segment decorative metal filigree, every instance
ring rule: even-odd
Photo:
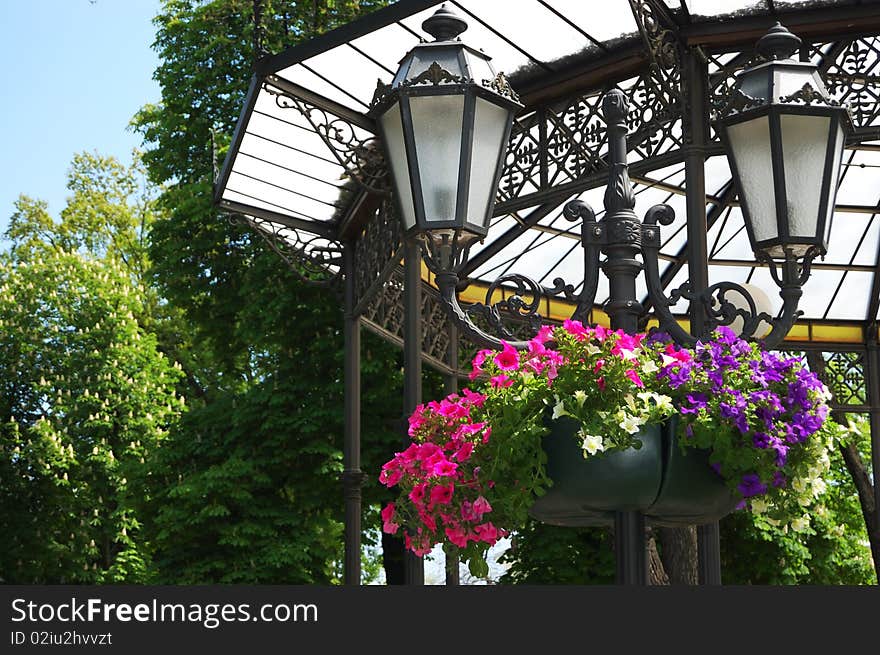
[[[331,286],[337,282],[341,273],[341,261],[342,245],[338,242],[292,229],[271,221],[239,214],[232,214],[228,217],[232,223],[252,228],[264,241],[288,266],[300,279],[309,284],[320,286]]]
[[[792,103],[796,102],[808,105],[816,103],[825,105],[840,106],[840,103],[832,98],[827,99],[816,89],[807,82],[799,90],[791,94],[780,99],[780,103]]]
[[[484,303],[475,303],[466,309],[465,313],[472,318],[478,316],[487,322],[491,333],[499,336],[504,339],[512,340],[515,336],[504,324],[503,314],[509,314],[523,322],[527,323],[533,334],[540,328],[541,320],[539,312],[543,289],[540,285],[530,278],[517,274],[511,274],[500,277],[489,286]],[[492,299],[499,290],[510,284],[514,285],[514,290],[511,295],[493,303]]]
[[[352,123],[323,109],[310,104],[267,81],[263,83],[263,90],[274,96],[277,106],[283,109],[296,109],[309,123],[314,131],[322,140],[329,149],[334,157],[343,167],[347,176],[369,192],[385,196],[389,195],[386,165],[379,140],[372,134],[363,136]]]
[[[728,116],[755,108],[760,106],[766,104],[766,99],[751,96],[743,92],[738,88],[732,87],[724,99],[715,98],[716,104],[714,106],[715,110],[713,120]]]
[[[880,125],[880,39],[874,35],[823,46],[826,52],[821,55],[820,69],[827,84],[829,93],[844,106],[849,107],[856,129]]]
[[[370,301],[370,299],[389,277],[393,268],[401,260],[402,234],[401,221],[394,210],[392,201],[385,199],[365,226],[364,230],[355,243],[355,290],[358,306]]]
[[[364,309],[361,319],[365,326],[385,339],[399,345],[403,344],[404,313],[403,296],[403,270],[398,266],[393,269],[386,283],[381,287],[381,291],[372,298]],[[449,325],[435,289],[423,282],[421,295],[422,339],[422,359],[437,370],[446,371],[449,367],[446,361],[446,355],[450,339]]]
[[[520,101],[519,96],[510,85],[503,72],[499,72],[492,80],[486,79],[482,80],[482,85],[499,95],[510,99],[516,102]]]
[[[427,69],[415,77],[404,81],[400,86],[414,86],[430,84],[436,86],[440,84],[463,84],[474,83],[471,79],[456,75],[443,68],[438,62],[433,61]]]
[[[472,79],[456,75],[444,69],[437,61],[433,61],[425,71],[410,79],[405,79],[396,87],[383,83],[381,79],[377,79],[377,86],[370,104],[370,108],[375,108],[385,103],[391,94],[398,89],[422,85],[430,85],[437,86],[441,84],[474,84]]]
[[[866,388],[865,357],[863,352],[836,352],[825,354],[825,369],[822,376],[823,380],[834,395],[835,404],[839,406],[854,405],[865,405],[867,401]]]
[[[497,212],[502,213],[514,201],[521,206],[531,195],[551,192],[561,185],[583,185],[584,189],[607,170],[607,128],[601,110],[601,94],[597,92],[580,96],[518,116],[514,121],[497,195]],[[660,84],[648,73],[620,83],[629,104],[627,123],[630,133],[626,147],[641,160],[672,152],[683,146],[680,82],[677,71],[663,72],[668,75],[669,84]],[[669,85],[674,86],[675,94],[668,92]]]

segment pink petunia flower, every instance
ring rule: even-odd
[[[644,387],[644,384],[637,372],[633,369],[629,369],[625,372],[625,376],[631,380],[637,387],[642,388]]]
[[[431,499],[431,505],[443,504],[447,504],[451,501],[454,488],[453,482],[446,485],[438,485],[433,488],[430,495]]]
[[[512,386],[514,382],[514,380],[506,375],[500,374],[491,378],[490,383],[493,388],[504,388]]]
[[[494,360],[495,364],[502,370],[507,371],[517,370],[519,366],[519,356],[517,350],[502,340],[503,349],[495,355]]]

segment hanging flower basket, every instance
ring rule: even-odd
[[[637,510],[644,512],[653,504],[658,495],[663,478],[663,446],[660,425],[645,426],[634,436],[641,441],[642,447],[611,452],[602,457],[585,458],[576,436],[581,427],[578,421],[569,417],[562,417],[549,422],[549,432],[543,439],[543,447],[547,457],[546,471],[553,484],[530,508],[529,514],[539,521],[557,526],[577,527],[613,524],[613,511]]]
[[[703,524],[723,517],[737,506],[768,514],[768,518],[803,530],[810,520],[804,509],[824,487],[821,479],[840,427],[826,419],[828,392],[800,359],[778,356],[736,338],[730,330],[719,328],[710,339],[691,350],[679,348],[660,335],[632,335],[568,321],[560,328],[543,327],[525,350],[482,351],[475,357],[472,379],[483,379],[481,386],[419,407],[410,418],[411,444],[384,465],[379,481],[401,492],[382,512],[385,532],[403,534],[407,548],[422,556],[439,543],[458,551],[475,575],[487,575],[486,551],[500,539],[521,526],[530,515],[548,523],[569,526],[609,524],[615,511],[641,510],[653,525]]]
[[[544,523],[565,527],[612,526],[615,511],[639,511],[645,513],[649,522],[655,525],[674,526],[703,524],[718,520],[734,510],[739,500],[710,464],[708,451],[695,449],[682,452],[677,436],[678,420],[674,416],[662,424],[644,426],[635,436],[641,443],[641,447],[611,452],[603,457],[584,458],[575,438],[580,426],[574,419],[565,417],[549,422],[549,433],[543,438],[543,448],[547,455],[546,471],[553,484],[530,508],[529,515]]]

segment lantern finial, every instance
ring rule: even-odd
[[[468,29],[467,23],[457,15],[449,9],[444,4],[430,17],[422,23],[422,29],[433,37],[438,41],[448,41],[455,40],[462,33]]]
[[[791,32],[778,21],[764,36],[762,36],[757,43],[756,50],[768,60],[774,60],[790,58],[794,52],[798,50],[802,42],[801,39]]]

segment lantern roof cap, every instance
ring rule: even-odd
[[[456,14],[448,8],[444,3],[433,15],[425,20],[422,24],[422,29],[427,33],[434,37],[437,41],[449,41],[457,39],[459,35],[468,29],[468,24]]]

